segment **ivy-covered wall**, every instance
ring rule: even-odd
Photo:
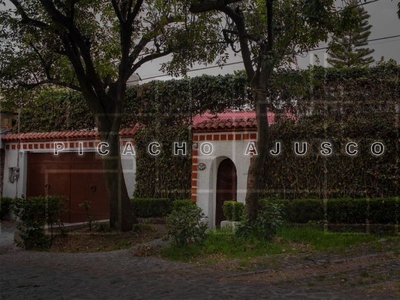
[[[273,77],[269,93],[270,107],[278,116],[290,110],[297,115],[296,121],[281,122],[271,128],[271,142],[282,141],[282,155],[268,159],[265,175],[265,195],[271,197],[289,198],[320,197],[399,196],[399,173],[400,67],[394,64],[383,64],[369,69],[349,69],[341,70],[318,68],[300,71],[279,71]],[[173,141],[184,140],[190,141],[191,116],[208,110],[221,111],[228,107],[251,107],[251,94],[246,86],[246,77],[241,73],[225,76],[206,76],[161,82],[154,81],[128,90],[122,126],[129,126],[137,122],[145,125],[136,137],[137,153],[137,186],[136,195],[142,197],[159,197],[184,198],[189,197],[190,185],[190,153],[185,157],[174,157],[170,148]],[[21,131],[41,131],[94,128],[93,118],[82,100],[75,94],[55,92],[54,96],[48,95],[37,103],[29,105],[23,110]],[[146,150],[147,144],[154,140],[161,141],[163,152],[157,157],[149,156]],[[293,144],[297,141],[306,141],[310,147],[307,155],[300,157],[293,154]],[[385,154],[377,157],[370,154],[370,144],[377,140],[385,145]],[[359,154],[353,157],[346,154],[343,147],[350,141],[358,142]],[[326,158],[320,154],[321,141],[331,141],[334,154]]]

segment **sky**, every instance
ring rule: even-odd
[[[367,47],[375,50],[372,55],[376,62],[380,60],[383,55],[386,61],[391,58],[400,63],[400,20],[397,16],[397,6],[398,0],[379,0],[375,2],[368,3],[363,6],[371,16],[369,21],[372,26],[369,40],[383,38],[397,35],[397,37],[376,41],[371,41]],[[231,57],[225,66],[221,68],[217,66],[207,65],[196,66],[193,70],[188,73],[189,77],[199,76],[203,74],[215,75],[232,73],[236,70],[242,70],[244,68],[239,55],[235,57]],[[152,80],[167,80],[172,78],[159,71],[161,62],[169,60],[167,57],[142,66],[138,73],[142,79],[142,83]],[[309,64],[317,61],[315,54],[318,58],[321,66],[328,66],[326,59],[327,58],[326,49],[313,51],[304,57],[298,57],[298,64],[300,68],[306,68]],[[337,1],[337,5],[341,6],[341,1]],[[323,47],[327,44],[321,44],[320,47]]]

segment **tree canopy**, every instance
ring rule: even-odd
[[[266,116],[268,111],[273,105],[272,97],[268,93],[271,78],[274,70],[283,67],[287,67],[296,62],[296,56],[316,47],[322,41],[326,41],[330,33],[334,32],[337,28],[340,15],[336,10],[333,0],[287,0],[283,1],[263,0],[248,1],[230,0],[201,0],[194,1],[190,9],[193,13],[202,14],[210,12],[216,12],[224,14],[227,20],[226,26],[222,31],[223,37],[233,50],[241,55],[247,76],[254,98],[254,106],[256,111],[257,129],[257,148],[258,154],[254,156],[250,164],[247,180],[246,209],[247,221],[252,222],[257,219],[259,193],[263,174],[262,170],[267,159],[267,153],[270,141],[268,120]]]
[[[347,29],[333,36],[332,40],[330,41],[328,53],[330,57],[327,60],[332,66],[337,68],[352,67],[368,67],[375,60],[370,56],[375,50],[365,47],[368,43],[368,39],[371,33],[372,26],[369,22],[370,15],[367,12],[364,7],[357,5],[359,0],[349,0],[343,11],[344,15],[351,23]]]
[[[172,55],[171,59],[160,68],[173,74],[183,73],[195,62],[205,63],[222,62],[226,59],[224,44],[219,43],[220,16],[216,14],[192,15],[189,11],[189,2],[185,0],[127,0],[95,0],[91,1],[69,0],[65,1],[51,0],[10,0],[14,7],[0,12],[0,79],[1,87],[0,94],[6,99],[20,102],[33,97],[32,90],[54,86],[71,89],[81,92],[94,117],[101,139],[110,145],[110,154],[103,162],[110,203],[110,226],[130,231],[134,218],[122,173],[118,135],[125,98],[127,80],[143,65],[163,56]],[[4,4],[5,0],[0,0],[0,4]]]

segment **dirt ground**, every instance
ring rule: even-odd
[[[99,231],[95,228],[91,231],[87,227],[69,232],[67,235],[58,235],[54,237],[50,251],[51,252],[96,252],[111,251],[131,248],[136,245],[146,243],[150,241],[164,237],[166,234],[165,226],[161,224],[145,224],[147,225],[142,225],[135,231],[123,233],[113,232],[106,232]]]

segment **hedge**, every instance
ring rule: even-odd
[[[153,217],[164,217],[172,211],[172,201],[167,198],[132,198],[131,201],[132,202],[135,214],[138,217],[146,218]]]
[[[3,197],[1,198],[0,199],[0,219],[3,220],[3,218],[8,217],[12,209],[12,207],[13,199],[8,197]]]
[[[400,198],[386,198],[382,199],[379,198],[375,199],[369,199],[369,209],[370,213],[369,218],[370,223],[375,224],[393,224],[400,223]]]
[[[400,198],[393,197],[391,198],[364,198],[354,199],[348,198],[328,199],[326,205],[326,214],[328,223],[337,224],[363,224],[367,221],[372,224],[396,224],[400,223]],[[276,202],[282,204],[284,219],[290,223],[306,223],[310,221],[324,221],[324,200],[318,199],[297,199],[293,200],[281,199],[260,199],[260,209],[263,210],[268,202]]]
[[[173,201],[173,210],[179,210],[185,207],[197,204],[192,200],[190,199],[184,199],[182,200],[177,200]]]
[[[286,212],[285,210],[286,217],[289,222],[307,223],[309,221],[318,221],[324,219],[324,210],[323,201],[319,199],[308,199],[305,201],[288,201],[286,205]]]
[[[244,211],[244,203],[239,202],[235,201],[224,201],[223,206],[223,213],[227,220],[232,221],[240,221],[242,218]]]
[[[260,202],[260,208],[263,209],[266,207],[268,202],[276,202],[282,205],[283,211],[283,216],[285,220],[290,223],[306,223],[310,221],[317,221],[324,220],[324,210],[323,201],[319,199],[300,199],[296,200],[280,199],[275,200],[261,199]]]
[[[368,205],[366,199],[330,199],[327,203],[327,219],[328,223],[345,223],[349,224],[353,223],[356,224],[360,224],[365,223],[368,217]]]

